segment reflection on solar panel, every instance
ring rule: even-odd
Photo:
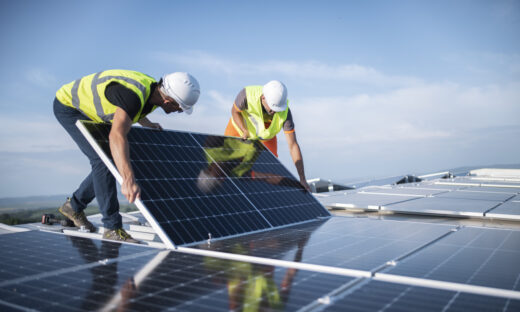
[[[468,227],[446,234],[449,226],[413,222],[334,217],[329,219],[217,241],[211,244],[217,250],[286,260],[286,266],[190,254],[184,248],[174,251],[34,231],[0,235],[0,249],[10,248],[8,257],[2,254],[2,279],[0,283],[0,310],[25,310],[110,311],[114,310],[149,311],[176,310],[180,311],[277,310],[342,311],[349,307],[369,311],[387,308],[398,310],[411,309],[415,311],[462,308],[472,311],[491,307],[506,311],[516,311],[520,305],[519,279],[520,275],[520,231],[473,228]],[[360,276],[349,275],[335,269],[340,267],[368,269],[367,274]],[[316,267],[309,266],[301,268],[308,263],[322,264]],[[7,269],[19,274],[6,274]]]
[[[426,311],[451,310],[489,310],[520,311],[520,230],[498,229],[442,224],[422,222],[383,220],[388,214],[378,214],[377,218],[333,217],[309,194],[303,191],[296,180],[261,144],[224,137],[136,128],[129,133],[132,165],[142,189],[142,200],[137,205],[168,247],[189,243],[193,246],[168,250],[33,231],[0,235],[0,310],[133,311],[163,311],[282,310],[291,311],[398,310]],[[470,183],[465,179],[451,179],[448,183],[426,182],[403,186],[381,186],[324,195],[319,198],[336,201],[348,198],[373,203],[377,210],[391,209],[423,213],[450,213],[518,217],[519,183],[507,180],[501,186]],[[107,137],[109,126],[88,124],[80,127],[115,176],[120,179],[111,160]],[[209,233],[220,240],[206,240]]]
[[[453,230],[455,226],[435,224],[384,220],[385,221],[362,218],[346,218],[332,217],[325,221],[309,223],[301,225],[227,239],[210,245],[204,244],[197,245],[201,249],[243,254],[247,255],[277,259],[290,259],[299,254],[298,262],[352,269],[373,271],[383,266],[390,261],[395,261],[448,234]]]
[[[116,309],[136,311],[157,311],[175,308],[179,311],[206,311],[241,310],[245,307],[261,309],[295,310],[310,303],[323,295],[352,280],[348,277],[235,261],[172,252],[137,246],[38,232],[28,232],[0,236],[0,246],[11,246],[9,240],[16,242],[7,261],[1,264],[12,270],[20,260],[30,272],[19,271],[26,276],[4,276],[0,283],[0,310],[11,308],[18,310],[101,311],[111,311]],[[43,266],[30,266],[31,259],[36,264],[42,261],[47,263]],[[26,250],[27,246],[38,246],[38,250]],[[57,253],[57,257],[47,256],[50,251]],[[28,255],[30,261],[23,261]]]
[[[142,189],[141,200],[136,203],[164,242],[171,248],[175,244],[185,244],[284,226],[330,216],[327,210],[309,193],[303,190],[300,184],[260,142],[245,142],[235,138],[170,131],[159,131],[142,128],[132,128],[128,135],[130,146],[130,158],[137,182]],[[78,126],[115,176],[121,180],[112,161],[108,143],[109,125],[84,122],[78,122]]]
[[[46,277],[52,272],[58,269],[63,272],[78,266],[88,267],[98,265],[98,262],[106,259],[132,257],[142,252],[156,251],[138,246],[120,244],[104,241],[96,241],[36,231],[29,231],[21,233],[0,235],[0,244],[2,252],[0,256],[0,287],[6,285],[9,281],[24,280],[31,276],[40,278],[42,271]],[[79,252],[81,256],[74,256]]]

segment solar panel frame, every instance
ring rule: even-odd
[[[336,208],[345,209],[362,209],[372,211],[378,211],[382,206],[409,201],[414,201],[425,197],[422,195],[396,194],[382,194],[363,192],[358,192],[356,193],[350,193],[343,195],[324,197],[318,197],[319,201],[324,205]]]
[[[168,185],[159,184],[159,188],[148,187],[149,180],[138,180],[138,184],[153,193],[152,197],[145,193],[141,192],[141,198],[136,200],[135,204],[168,248],[173,249],[178,245],[186,246],[199,243],[208,239],[217,239],[261,231],[313,221],[317,217],[330,218],[330,213],[310,193],[304,192],[316,211],[302,215],[297,210],[294,214],[286,212],[291,206],[276,207],[272,215],[262,207],[262,211],[253,203],[252,194],[246,194],[228,174],[217,164],[226,177],[222,179],[227,187],[234,190],[218,200],[227,201],[219,208],[232,209],[237,211],[226,210],[227,215],[211,213],[211,206],[216,204],[209,196],[197,196],[189,186],[177,184],[172,187],[172,179],[168,179]],[[195,180],[197,171],[180,173],[168,171],[158,161],[163,157],[170,155],[166,147],[162,149],[162,146],[183,146],[184,162],[199,163],[206,163],[205,157],[212,157],[204,148],[200,141],[202,136],[213,137],[211,135],[181,131],[175,131],[175,135],[179,135],[179,140],[186,139],[182,142],[166,142],[164,137],[169,134],[169,130],[160,131],[145,129],[147,131],[154,131],[154,136],[148,138],[140,134],[137,127],[127,135],[132,139],[130,153],[131,162],[133,154],[146,155],[141,161],[150,163],[147,168],[151,173],[146,173],[154,180],[166,179],[168,174],[179,175],[181,180]],[[90,122],[78,121],[76,125],[101,158],[118,182],[122,184],[122,178],[110,157],[110,149],[108,144],[107,133],[99,133],[100,125]],[[170,209],[158,209],[168,207],[167,201],[175,201],[175,205],[183,205],[182,198],[164,196],[175,190],[182,192],[186,196],[186,200],[201,202],[201,205],[190,206],[190,209],[177,209],[181,217],[174,215]],[[293,175],[276,159],[279,170],[287,177],[297,182]],[[260,157],[265,157],[274,159],[274,155],[259,143],[253,142],[266,153],[260,153]],[[286,224],[280,223],[273,223],[277,216],[285,217]],[[145,174],[138,168],[134,168],[136,175]],[[180,170],[191,170],[186,166],[178,166]],[[226,225],[229,221],[239,230]],[[160,214],[161,220],[155,218],[154,213]],[[147,200],[153,201],[153,207],[147,204]],[[96,128],[92,132],[87,129],[86,124],[91,128]],[[139,145],[146,142],[146,150]],[[265,201],[269,200],[274,201],[268,197],[263,197]],[[235,141],[240,139],[225,136]],[[180,218],[189,222],[178,221]],[[191,175],[191,179],[184,176]],[[165,222],[169,226],[162,226]]]
[[[36,265],[33,273],[23,276],[14,276],[5,281],[0,282],[0,309],[7,312],[9,308],[20,310],[113,311],[130,298],[123,298],[123,294],[130,295],[131,300],[126,302],[134,310],[163,310],[174,308],[178,310],[221,310],[226,309],[231,298],[228,294],[228,286],[238,279],[242,285],[255,285],[257,278],[265,277],[281,294],[288,286],[286,306],[288,310],[296,310],[349,281],[355,278],[306,270],[294,270],[290,267],[277,266],[239,261],[230,261],[209,256],[196,255],[157,249],[139,245],[97,240],[81,237],[68,237],[61,234],[36,231],[10,234],[0,236],[0,248],[13,246],[10,261],[14,264],[25,257],[42,262],[46,265]],[[254,294],[242,292],[239,303],[247,304],[245,297]],[[130,280],[134,286],[133,293],[128,294],[128,284]],[[284,278],[292,272],[292,279],[283,285]],[[73,262],[70,267],[60,268],[67,264],[67,260]],[[30,242],[35,243],[36,248],[31,248]]]
[[[303,255],[297,260],[303,264],[318,265],[344,269],[351,269],[375,272],[378,268],[383,267],[388,263],[402,258],[452,232],[456,227],[452,225],[443,225],[431,223],[415,222],[408,222],[334,216],[326,220],[313,222],[265,232],[240,236],[223,240],[216,244],[200,244],[195,247],[202,250],[239,254],[278,260],[291,260],[298,251]]]
[[[120,185],[123,183],[123,179],[115,165],[106,154],[110,150],[108,145],[104,146],[100,146],[92,134],[87,130],[82,121],[78,120],[76,123],[76,125],[87,140],[100,157],[107,167],[112,174]],[[159,224],[155,217],[149,212],[140,199],[136,199],[134,203],[138,208],[139,210],[148,221],[152,227],[168,249],[174,249],[175,246],[166,233]]]
[[[485,212],[499,205],[500,201],[483,201],[471,199],[452,198],[444,197],[426,197],[415,200],[391,204],[381,207],[381,210],[397,212],[398,213],[412,213],[429,215],[427,214],[446,216],[459,216],[484,217]]]
[[[402,311],[449,311],[453,310],[458,311],[488,311],[492,310],[509,311],[517,311],[520,307],[520,300],[489,296],[478,295],[448,290],[421,287],[402,284],[391,284],[386,282],[374,280],[366,280],[365,282],[354,288],[349,289],[342,294],[338,294],[336,298],[328,305],[322,305],[323,311],[342,311],[349,310],[356,306],[356,311],[375,311],[379,310]]]
[[[505,201],[510,199],[515,196],[516,193],[495,192],[485,191],[474,191],[470,189],[464,190],[458,190],[450,192],[435,195],[435,197],[453,198],[462,199],[468,199],[486,201]]]
[[[517,196],[509,201],[505,202],[493,209],[484,214],[486,217],[503,219],[512,220],[520,220],[520,200],[513,200],[520,198]]]
[[[518,291],[520,286],[516,281],[520,279],[520,266],[516,265],[520,260],[520,230],[515,230],[492,228],[464,227],[459,230],[399,262],[396,266],[386,269],[385,273],[406,277],[419,278],[425,278],[438,281],[460,283],[484,287],[491,287],[496,289]]]

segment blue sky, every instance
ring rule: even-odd
[[[193,114],[168,116],[158,111],[148,117],[168,128],[222,134],[227,123],[234,98],[242,87],[277,79],[286,83],[308,178],[350,179],[431,172],[460,166],[520,162],[520,1],[260,1],[22,1],[0,2],[0,59],[1,121],[4,129],[0,132],[0,197],[71,193],[89,171],[88,162],[53,117],[52,106],[55,91],[62,85],[82,76],[105,69],[121,68],[141,71],[157,78],[168,72],[189,71],[200,81],[202,94]],[[279,134],[279,158],[295,173],[283,136]]]

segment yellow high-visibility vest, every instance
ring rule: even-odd
[[[139,111],[133,119],[134,123],[138,121],[143,117],[141,114],[145,104],[150,96],[152,83],[157,82],[154,78],[139,72],[127,70],[108,70],[89,75],[71,82],[61,87],[56,94],[56,98],[63,104],[74,108],[80,111],[92,120],[99,123],[108,122],[112,122],[117,107],[108,101],[105,95],[105,88],[112,82],[116,82],[122,85],[136,93],[140,100],[141,104]],[[156,108],[155,105],[150,112]]]
[[[224,138],[221,146],[215,147],[205,147],[206,157],[208,164],[212,164],[213,162],[220,163],[228,163],[233,161],[237,161],[236,165],[231,171],[226,174],[236,177],[240,177],[250,170],[260,154],[260,152],[252,142],[243,142],[235,138]]]
[[[255,139],[268,140],[276,136],[280,132],[287,117],[289,108],[288,101],[287,102],[287,107],[284,111],[275,113],[273,116],[270,126],[266,130],[263,115],[261,99],[262,91],[263,86],[248,86],[245,87],[247,103],[247,109],[243,110],[241,113],[246,123],[250,139]],[[231,118],[233,126],[241,136],[243,133],[233,119]]]

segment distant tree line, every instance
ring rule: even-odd
[[[52,207],[54,208],[49,208],[33,210],[29,210],[23,209],[23,210],[0,214],[0,222],[9,225],[15,225],[28,223],[41,222],[42,216],[44,214],[54,214],[58,218],[65,218],[58,212],[57,207]],[[120,204],[120,212],[127,212],[136,211],[137,209],[134,205],[126,204]],[[87,216],[99,213],[99,210],[97,206],[90,206],[85,209],[85,213]]]

